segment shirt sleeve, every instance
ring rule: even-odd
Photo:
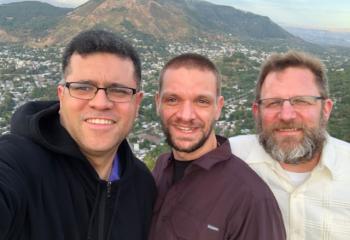
[[[25,212],[25,202],[23,199],[24,185],[25,184],[23,180],[18,172],[18,167],[14,161],[12,161],[13,157],[14,156],[7,151],[4,151],[6,143],[0,140],[0,239],[17,239],[18,235],[23,231],[23,223],[26,215]]]

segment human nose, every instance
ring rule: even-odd
[[[279,116],[282,120],[287,121],[295,118],[296,117],[296,113],[294,108],[291,103],[287,98],[286,100],[282,102],[281,108],[279,114]]]
[[[184,102],[180,107],[179,111],[177,113],[177,117],[185,121],[189,121],[193,119],[194,118],[195,110],[191,102]]]
[[[111,108],[113,106],[113,102],[108,99],[107,93],[105,89],[104,88],[101,88],[97,89],[95,96],[89,101],[89,105],[94,108],[101,109]]]

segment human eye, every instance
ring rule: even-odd
[[[163,102],[169,105],[176,105],[178,101],[178,99],[176,97],[172,96],[167,96],[163,98]]]
[[[85,83],[71,83],[69,86],[70,90],[75,92],[86,93],[94,92],[96,88],[96,87],[93,86],[93,85]]]
[[[204,106],[202,107],[210,105],[211,101],[209,99],[201,97],[202,98],[198,98],[197,100],[197,104],[200,106]]]
[[[133,91],[132,90],[128,88],[116,87],[109,87],[108,89],[107,87],[109,94],[111,94],[121,96],[125,96],[132,95]]]
[[[314,103],[314,98],[309,96],[297,96],[299,97],[295,97],[291,98],[291,101],[292,105],[303,106],[313,105]]]
[[[133,90],[128,88],[120,87],[108,87],[107,90],[108,97],[113,101],[120,102],[126,102],[130,100],[133,94]]]
[[[274,98],[270,98],[272,99],[267,99],[261,100],[262,105],[266,108],[276,108],[281,106],[282,99]]]

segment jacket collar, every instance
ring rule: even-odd
[[[54,153],[82,160],[81,162],[88,166],[91,172],[93,172],[96,178],[98,178],[96,173],[86,158],[80,151],[79,147],[66,130],[60,123],[59,118],[59,105],[58,101],[38,101],[34,102],[29,102],[20,107],[13,116],[11,124],[11,132],[15,134],[29,138],[36,143]],[[118,148],[118,154],[120,161],[121,174],[119,175],[123,178],[131,174],[136,157],[134,156],[126,139],[124,139],[120,144]]]

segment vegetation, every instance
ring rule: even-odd
[[[192,24],[196,26],[196,28],[211,32],[222,32],[231,33],[242,38],[246,37],[256,39],[289,39],[293,39],[294,37],[279,26],[271,21],[268,17],[257,15],[249,12],[245,12],[231,7],[226,7],[215,5],[202,1],[188,1],[189,7],[185,9]]]
[[[3,124],[9,123],[12,115],[12,112],[15,106],[14,95],[9,92],[5,92],[4,95],[4,99],[0,104],[0,113],[2,113],[1,116],[0,121],[0,125]]]
[[[102,0],[89,1],[75,9],[55,7],[46,3],[35,1],[18,2],[0,5],[0,24],[9,36],[14,37],[20,42],[39,44],[47,39],[51,43],[60,44],[67,41],[72,37],[72,33],[86,28],[101,27],[114,30],[120,33],[131,33],[135,36],[151,40],[163,39],[169,42],[180,40],[196,40],[199,36],[215,38],[230,35],[236,38],[259,39],[279,39],[295,41],[297,39],[266,17],[238,10],[232,7],[226,7],[202,1],[161,1],[156,4],[151,1],[138,1],[134,4],[125,4],[121,3],[107,8],[103,7]]]
[[[259,65],[256,61],[252,61],[243,54],[237,52],[231,56],[226,56],[216,62],[223,76],[223,80],[222,93],[226,100],[226,105],[223,111],[221,120],[234,123],[230,129],[223,129],[217,128],[216,131],[221,134],[228,137],[240,134],[254,133],[254,123],[251,111],[251,106],[254,96],[255,79],[257,78]],[[331,97],[335,101],[335,105],[331,117],[329,124],[329,133],[335,137],[350,142],[350,78],[350,65],[346,65],[339,67],[335,70],[328,73]],[[159,154],[169,150],[166,146],[161,145],[148,153],[144,159],[147,165],[152,169],[156,158]],[[158,119],[154,114],[154,107],[150,108],[142,113],[149,117],[144,117],[145,122]],[[146,105],[152,104],[153,98],[146,99]],[[230,111],[230,107],[236,105],[235,111]]]
[[[31,98],[33,99],[48,100],[52,100],[57,98],[57,86],[55,85],[51,85],[47,87],[35,87],[32,92],[31,94]]]
[[[156,148],[151,151],[145,156],[143,160],[147,166],[148,168],[152,170],[154,168],[156,161],[156,160],[162,153],[169,152],[170,150],[170,148],[165,144],[163,144],[156,147]]]
[[[164,0],[150,8],[146,1],[138,1],[137,8],[133,8],[134,4],[122,6],[118,4],[111,8],[100,8],[102,0],[94,0],[86,3],[69,13],[69,18],[63,16],[72,9],[63,9],[39,2],[25,2],[0,5],[0,25],[10,35],[28,43],[31,37],[41,37],[50,31],[52,40],[56,40],[61,44],[72,37],[76,32],[87,27],[99,27],[115,31],[130,41],[137,49],[141,56],[143,64],[143,90],[146,92],[138,119],[135,125],[131,142],[148,151],[144,159],[149,167],[153,166],[155,158],[162,152],[169,150],[166,144],[159,145],[159,140],[162,136],[158,118],[156,114],[153,96],[158,85],[157,79],[160,68],[170,57],[185,52],[196,52],[206,55],[215,61],[222,74],[222,92],[226,103],[216,129],[218,133],[229,137],[234,135],[254,132],[254,123],[251,111],[256,78],[263,58],[272,52],[286,51],[291,48],[305,50],[319,56],[327,64],[331,94],[335,104],[329,126],[329,134],[350,142],[350,78],[349,49],[326,48],[307,43],[290,35],[266,17],[240,11],[231,7],[225,7],[199,1],[184,1]],[[59,65],[62,49],[54,46],[41,49],[25,47],[21,44],[8,46],[0,43],[0,134],[6,131],[13,109],[27,100],[40,99],[56,99],[56,85],[61,77]],[[178,38],[182,33],[189,35],[187,39]],[[165,25],[167,31],[161,31]],[[138,14],[144,14],[135,19]],[[163,36],[156,36],[156,32]],[[142,140],[142,136],[148,137]]]
[[[330,87],[331,97],[335,102],[333,110],[329,124],[329,131],[332,135],[344,140],[350,142],[350,81],[350,66],[346,66],[344,71],[337,71],[329,73]]]
[[[1,27],[7,31],[12,32],[18,36],[32,36],[41,37],[47,34],[47,31],[57,24],[58,21],[67,13],[72,10],[69,8],[63,8],[55,7],[49,4],[36,1],[25,1],[23,2],[18,2],[7,4],[2,4],[0,8],[0,23]]]

